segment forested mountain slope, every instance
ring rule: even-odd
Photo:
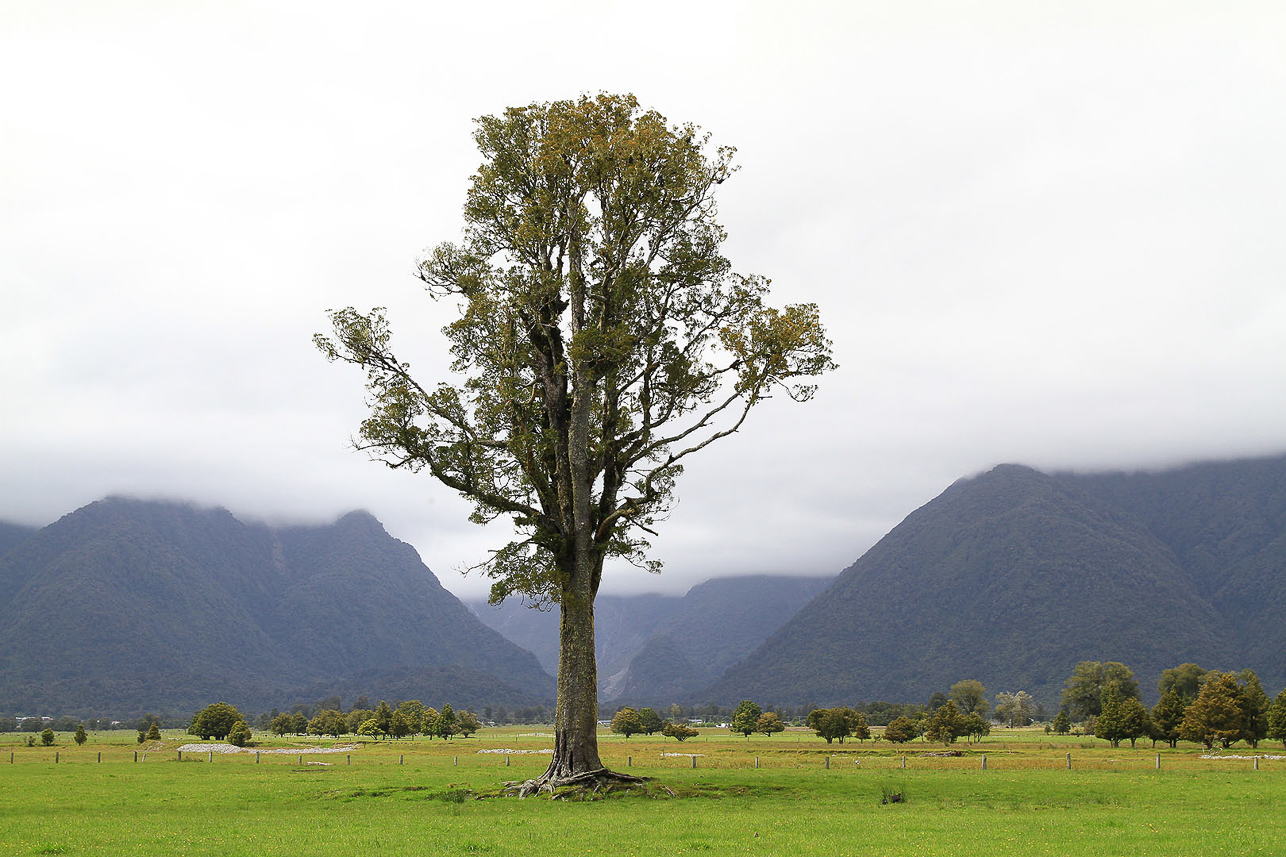
[[[293,694],[360,673],[371,683],[363,692],[378,697],[381,674],[431,667],[453,667],[439,676],[468,675],[471,688],[485,681],[523,700],[552,696],[552,681],[533,656],[484,626],[459,600],[442,588],[411,547],[390,537],[371,515],[353,512],[330,526],[275,529],[239,521],[225,510],[112,498],[83,507],[33,535],[0,558],[0,580],[10,585],[9,601],[0,619],[0,711],[92,714],[148,711],[181,713],[224,699],[253,709],[290,702]],[[423,698],[450,696],[450,687],[424,689]]]
[[[763,702],[837,704],[876,700],[919,701],[963,678],[979,679],[992,691],[1025,689],[1047,705],[1056,704],[1063,681],[1079,660],[1121,661],[1135,669],[1146,697],[1154,694],[1159,670],[1189,661],[1212,667],[1256,669],[1268,687],[1286,684],[1282,654],[1286,630],[1286,457],[1194,466],[1158,474],[1049,475],[1011,464],[957,483],[901,523],[755,651],[697,698],[730,703],[747,696]]]

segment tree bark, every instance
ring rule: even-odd
[[[597,748],[597,687],[593,595],[569,592],[564,595],[560,609],[560,654],[557,681],[557,699],[555,713],[555,746],[550,765],[539,780],[554,784],[580,774],[604,770]]]

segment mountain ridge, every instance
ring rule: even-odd
[[[411,546],[394,539],[368,512],[349,513],[328,526],[274,528],[240,521],[225,509],[112,497],[82,507],[27,538],[0,557],[0,580],[13,584],[0,626],[0,709],[97,713],[123,710],[181,712],[228,697],[252,708],[291,702],[302,690],[355,675],[400,669],[455,668],[438,676],[465,676],[474,688],[491,676],[500,696],[524,702],[552,697],[552,681],[533,656],[489,629],[439,583]]]

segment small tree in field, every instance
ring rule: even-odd
[[[1052,731],[1058,735],[1067,735],[1071,730],[1071,724],[1070,717],[1066,709],[1062,708],[1052,721],[1051,726]]]
[[[40,734],[41,741],[44,746],[50,746],[54,743],[55,737],[54,731],[50,728],[45,728]]]
[[[218,702],[210,705],[195,714],[188,729],[188,734],[197,735],[204,741],[212,737],[219,740],[225,739],[235,724],[245,719],[235,707],[225,702]],[[305,718],[304,729],[307,722]]]
[[[762,713],[762,707],[750,700],[742,700],[735,709],[731,722],[731,732],[743,734],[748,739],[750,734],[756,730],[759,719]]]
[[[1013,728],[1027,725],[1035,710],[1031,695],[1024,691],[1020,690],[1014,693],[1002,692],[997,694],[994,709],[995,717]]]
[[[766,712],[761,714],[756,723],[755,731],[770,737],[774,734],[785,730],[785,725],[780,718],[775,712]]]
[[[885,740],[895,743],[902,743],[909,742],[917,736],[918,731],[915,723],[907,716],[898,716],[885,727],[882,736]]]
[[[649,736],[659,731],[663,726],[663,722],[661,718],[654,709],[648,707],[640,708],[638,713],[640,722],[641,731],[645,734]]]
[[[292,731],[293,725],[293,718],[291,714],[287,713],[280,713],[273,717],[269,724],[269,731],[280,737],[287,733]]]
[[[970,714],[976,713],[980,716],[985,716],[989,709],[985,688],[980,681],[970,679],[959,681],[950,688],[950,699],[955,702],[961,713],[967,717]]]
[[[980,742],[982,738],[990,734],[991,728],[990,722],[985,718],[975,711],[966,716],[964,725],[966,730],[966,734],[970,737],[971,741]]]
[[[235,746],[240,747],[246,747],[253,739],[252,731],[249,726],[243,721],[238,721],[229,732],[226,739]]]
[[[444,705],[435,722],[436,734],[444,740],[452,739],[459,731],[459,726],[458,717],[449,703]]]
[[[664,737],[672,737],[681,742],[698,735],[699,731],[684,724],[677,724],[667,720],[663,723],[662,733]]]
[[[1268,712],[1268,737],[1275,740],[1281,740],[1286,748],[1286,689],[1283,689],[1277,696]]]
[[[624,735],[627,740],[634,734],[642,732],[642,723],[638,713],[634,708],[624,707],[616,712],[611,721],[610,728],[613,733]]]
[[[473,711],[466,710],[459,713],[457,720],[458,730],[462,737],[467,739],[471,735],[479,731],[482,727]]]
[[[1246,730],[1246,718],[1242,703],[1242,692],[1235,673],[1210,672],[1207,676],[1196,699],[1186,710],[1184,720],[1180,727],[1180,738],[1201,743],[1209,750],[1217,742],[1226,748],[1242,738]]]
[[[1180,736],[1180,731],[1189,701],[1177,688],[1172,686],[1163,692],[1160,699],[1151,712],[1150,718],[1151,726],[1151,736],[1154,741],[1164,741],[1172,748],[1176,747]]]
[[[966,734],[966,719],[960,712],[953,700],[948,700],[944,705],[940,706],[927,722],[924,734],[927,741],[946,744],[954,743],[959,736]]]
[[[77,745],[82,745],[86,742],[88,737],[83,724],[79,724],[73,737]]]
[[[158,722],[152,722],[146,735],[146,740],[161,740],[161,734]]]

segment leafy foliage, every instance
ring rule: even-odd
[[[212,737],[219,740],[226,738],[237,723],[244,722],[244,716],[233,706],[224,702],[219,702],[210,705],[194,714],[187,732],[200,737],[204,741]]]
[[[660,730],[663,726],[663,722],[661,718],[654,709],[647,707],[643,707],[638,711],[639,719],[640,731],[649,736]]]
[[[1114,691],[1119,699],[1139,697],[1138,683],[1129,667],[1117,662],[1082,661],[1078,663],[1073,673],[1065,681],[1061,704],[1069,709],[1073,716],[1086,717],[1101,715],[1103,701],[1110,692]]]
[[[1012,693],[1003,692],[997,693],[994,709],[994,716],[1002,722],[1013,728],[1027,725],[1035,711],[1035,707],[1031,695],[1025,691],[1020,690]]]
[[[945,704],[939,707],[925,723],[924,736],[928,741],[946,744],[954,743],[959,737],[969,733],[969,725],[967,719],[956,706],[954,700],[948,700]]]
[[[731,731],[742,734],[748,739],[750,735],[757,730],[759,719],[762,713],[762,707],[750,700],[742,700],[735,709],[731,723]]]
[[[906,743],[917,737],[920,733],[915,721],[905,716],[899,716],[886,726],[882,734],[883,739],[895,743]]]
[[[785,725],[777,713],[769,711],[761,714],[757,720],[754,731],[771,737],[774,734],[781,732],[785,730]],[[869,729],[866,729],[867,733],[865,737],[869,737]]]
[[[1217,742],[1226,748],[1243,737],[1246,729],[1246,714],[1243,703],[1243,694],[1236,675],[1232,673],[1211,672],[1207,677],[1196,699],[1187,709],[1183,722],[1180,727],[1180,737],[1186,740],[1203,743],[1209,749]]]
[[[985,688],[981,682],[973,679],[966,679],[958,682],[951,686],[949,695],[963,715],[976,713],[981,716],[985,716],[990,708]]]
[[[1286,689],[1283,689],[1275,699],[1269,710],[1268,716],[1269,728],[1267,737],[1282,741],[1286,748]]]
[[[229,732],[226,739],[232,744],[238,747],[246,747],[253,739],[252,731],[249,726],[243,721],[238,721]]]
[[[672,737],[681,742],[700,734],[698,730],[685,724],[673,722],[667,719],[664,723],[661,731],[663,736],[668,737]]]
[[[1190,699],[1183,694],[1177,685],[1171,684],[1165,691],[1151,712],[1152,738],[1164,741],[1172,748],[1176,746],[1180,736],[1180,731]]]
[[[642,724],[638,713],[635,709],[627,707],[621,707],[612,718],[610,726],[612,732],[624,735],[627,739],[632,735],[642,732]]]

